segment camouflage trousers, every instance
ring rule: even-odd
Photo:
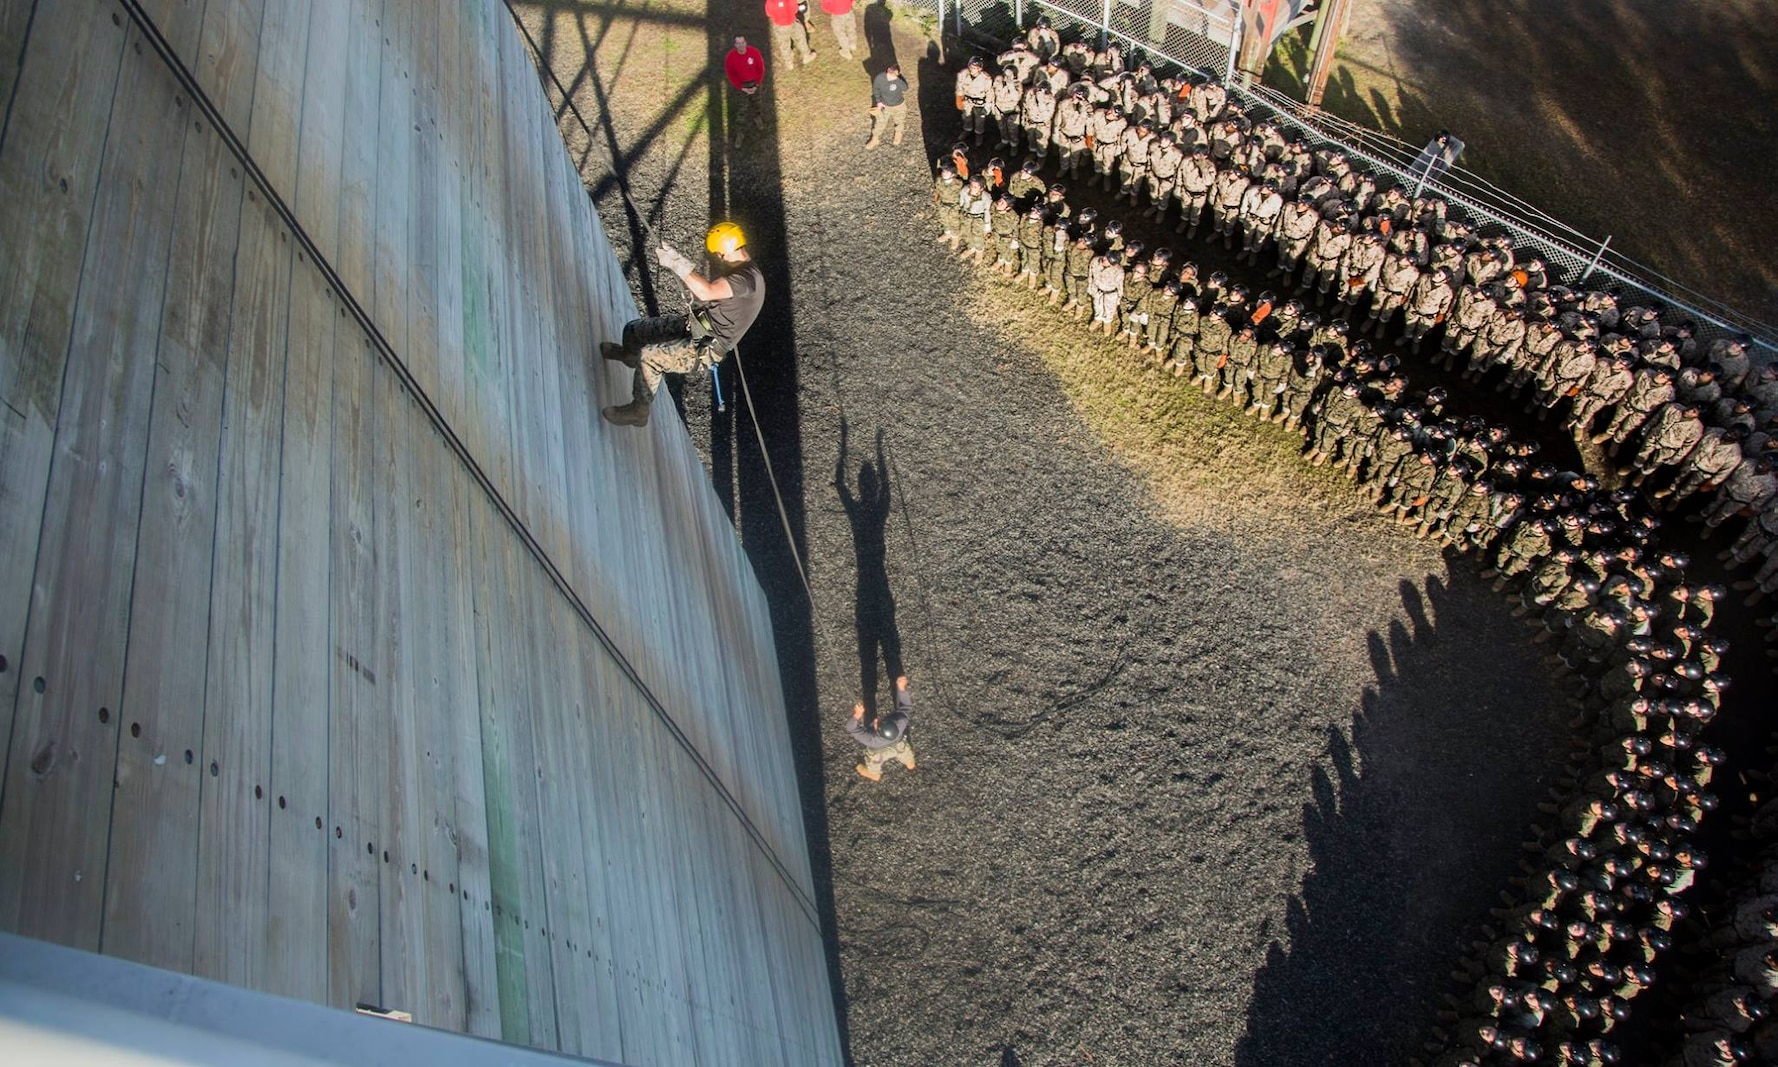
[[[640,356],[640,366],[634,371],[633,398],[652,399],[665,374],[683,374],[719,361],[725,353],[719,344],[699,344],[693,335],[689,318],[683,314],[631,320],[624,326],[622,343],[626,349]]]
[[[872,772],[880,772],[884,766],[893,761],[900,762],[906,769],[912,769],[915,763],[915,755],[910,743],[905,737],[884,748],[865,750],[863,765]]]

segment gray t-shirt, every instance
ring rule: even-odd
[[[892,77],[886,72],[881,72],[875,76],[872,83],[873,103],[892,107],[903,105],[909,86],[905,79],[898,75]]]
[[[725,349],[732,350],[756,319],[763,305],[765,294],[765,284],[759,266],[750,259],[723,276],[728,280],[732,294],[729,298],[709,302],[697,301],[693,303],[698,314],[708,325],[712,334],[722,342]]]

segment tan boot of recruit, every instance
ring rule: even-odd
[[[603,409],[603,416],[612,424],[641,427],[648,423],[651,404],[650,400],[634,400],[623,406],[607,407]]]

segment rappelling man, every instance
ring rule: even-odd
[[[685,373],[721,362],[737,345],[758,315],[766,295],[763,275],[747,251],[742,230],[734,222],[719,222],[711,227],[705,240],[712,267],[700,274],[692,260],[664,241],[657,248],[657,260],[683,283],[691,295],[690,313],[633,319],[623,327],[623,343],[603,342],[600,349],[604,358],[626,364],[634,370],[632,398],[628,404],[603,408],[604,417],[616,425],[646,426],[654,396],[664,375]]]

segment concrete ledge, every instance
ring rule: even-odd
[[[278,997],[12,935],[0,934],[0,1062],[22,1065],[56,1064],[60,1067],[83,1065],[186,1064],[225,1067],[249,1063],[271,1067],[330,1064],[454,1067],[542,1067],[546,1065],[606,1063],[511,1046],[474,1037]]]

